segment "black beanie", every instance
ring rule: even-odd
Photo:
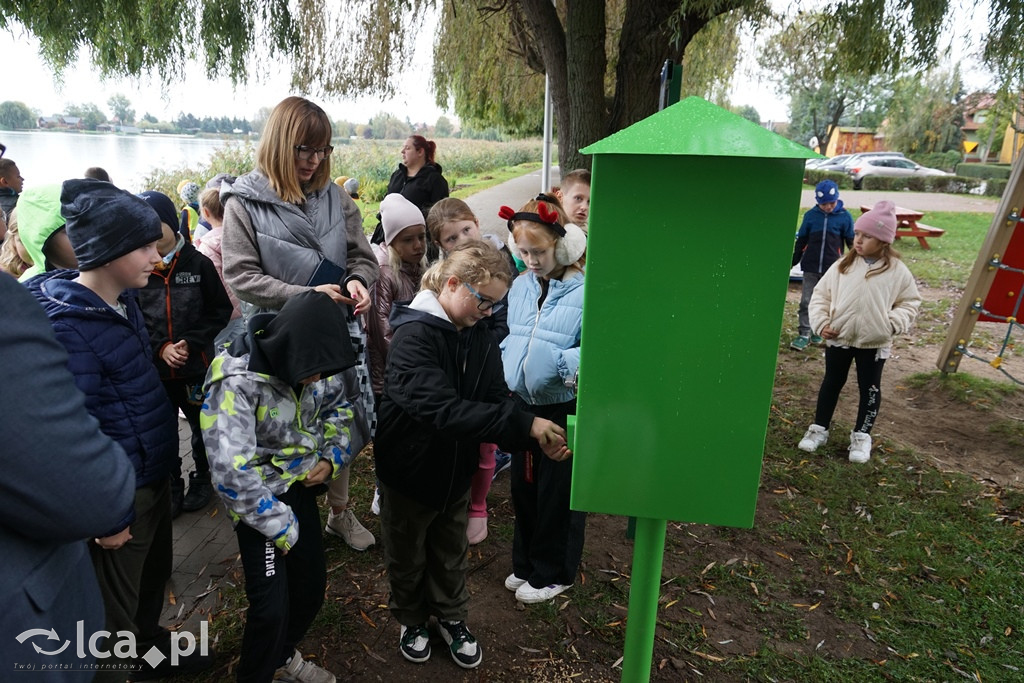
[[[160,192],[152,190],[148,190],[137,195],[144,200],[148,205],[154,209],[162,222],[167,224],[173,232],[177,232],[179,221],[177,210],[172,200],[166,195]]]
[[[157,214],[144,200],[107,182],[93,179],[74,179],[63,182],[61,197],[61,213],[66,221],[66,231],[81,271],[94,270],[128,253],[160,239],[162,235],[161,222]]]
[[[250,355],[249,369],[278,377],[292,387],[303,380],[319,373],[324,379],[356,365],[356,359],[347,327],[343,305],[334,302],[326,293],[308,290],[289,299],[282,308],[263,328],[253,333],[253,342],[259,352]]]

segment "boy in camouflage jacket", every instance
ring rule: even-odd
[[[355,417],[351,407],[352,388],[346,386],[341,371],[356,364],[342,308],[324,293],[310,291],[291,298],[278,314],[259,314],[250,320],[247,334],[235,340],[214,359],[207,376],[201,422],[215,487],[235,523],[249,602],[238,670],[238,680],[265,680],[287,674],[284,680],[305,680],[299,670],[317,668],[295,649],[322,605],[327,579],[316,496],[325,491],[324,483],[339,475],[351,461],[350,434]],[[316,680],[334,680],[324,670]]]

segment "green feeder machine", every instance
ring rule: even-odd
[[[570,439],[575,453],[571,500],[573,509],[636,517],[637,522],[622,681],[649,681],[667,520],[750,528],[753,521],[805,160],[819,155],[697,97],[689,97],[582,150],[593,157],[592,210],[589,227],[577,413],[570,421]]]

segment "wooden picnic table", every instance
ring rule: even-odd
[[[946,232],[942,229],[918,223],[924,216],[924,212],[904,207],[896,206],[895,210],[897,221],[896,239],[903,237],[915,237],[924,250],[931,250],[926,238],[931,237],[938,238]],[[869,211],[872,207],[862,205],[860,209],[862,213]]]

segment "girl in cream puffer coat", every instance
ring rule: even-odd
[[[809,308],[812,331],[827,340],[825,375],[818,396],[815,418],[798,447],[811,453],[827,441],[829,425],[852,363],[856,361],[860,400],[857,419],[850,441],[849,461],[859,463],[867,462],[870,456],[871,444],[870,432],[875,422],[881,401],[880,380],[885,361],[890,355],[893,337],[908,332],[916,317],[921,302],[914,278],[891,245],[896,231],[895,205],[884,200],[856,220],[854,248],[829,269],[814,290]]]

